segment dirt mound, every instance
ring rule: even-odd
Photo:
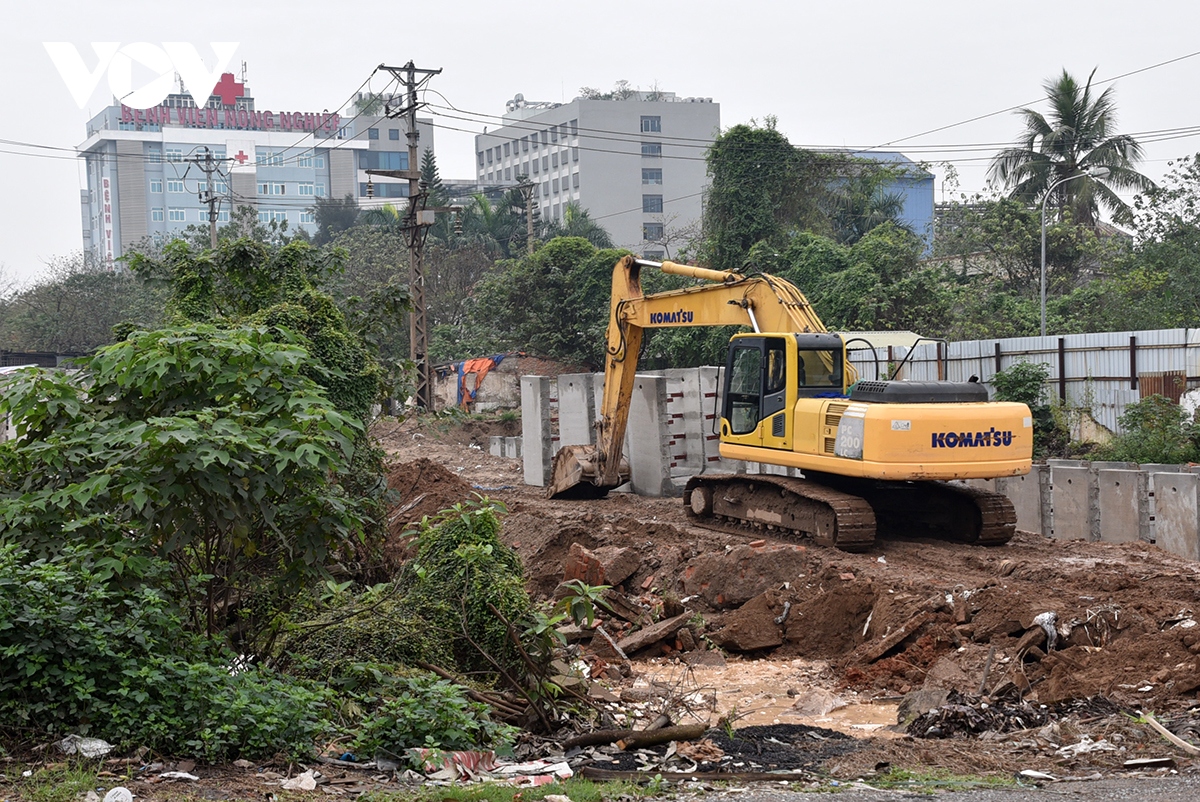
[[[411,535],[404,534],[417,528],[422,518],[435,515],[441,511],[472,498],[472,486],[438,463],[426,458],[420,458],[414,461],[392,464],[388,472],[388,486],[395,496],[395,501],[388,513],[388,534],[384,549],[385,564],[394,570],[410,556]]]

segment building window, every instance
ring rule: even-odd
[[[164,212],[163,208],[156,207],[152,209],[151,214],[151,218],[152,222],[164,222]]]
[[[267,163],[269,155],[269,152],[265,151],[256,151],[255,157],[256,165],[265,166]]]
[[[180,180],[167,180],[167,191],[171,193],[185,193],[185,188],[184,181]]]
[[[217,221],[220,223],[228,223],[230,220],[230,212],[227,210],[220,210],[217,214]]]
[[[359,151],[358,156],[358,167],[363,170],[372,169],[403,170],[408,169],[408,154],[404,152],[376,151]]]
[[[640,129],[642,133],[661,133],[661,116],[641,116],[641,124]]]
[[[172,222],[183,222],[186,220],[185,209],[181,208],[170,208],[168,211],[168,220]]]
[[[521,140],[522,152],[528,152],[529,148],[529,141],[528,137],[522,137]]]
[[[389,129],[388,132],[389,136],[389,140],[398,141],[400,138],[399,133],[400,135],[399,129]]]
[[[550,127],[550,134],[551,142],[557,143],[558,139],[558,126],[557,125]]]
[[[505,168],[504,172],[504,176],[505,180],[511,180],[512,176],[511,175],[511,168]]]
[[[302,196],[313,196],[315,188],[314,183],[310,182],[300,182],[298,185],[298,194]]]
[[[493,149],[489,147],[486,151],[487,159],[487,164],[492,164],[494,160],[493,157]]]
[[[181,162],[183,158],[182,149],[178,148],[166,148],[165,150],[166,160],[170,162]]]
[[[322,183],[316,183],[315,188],[314,195],[317,197],[325,197],[325,185]]]
[[[571,135],[576,137],[578,134],[578,119],[574,119],[570,121]]]
[[[642,195],[643,205],[643,212],[651,214],[661,214],[663,211],[663,195]]]
[[[162,161],[162,150],[157,146],[151,146],[147,148],[148,160],[151,163],[158,163]]]
[[[559,157],[557,152],[552,155],[552,167],[557,168],[559,164]]]
[[[535,157],[532,161],[532,170],[533,174],[539,173],[540,160]]]
[[[260,210],[258,213],[258,220],[260,223],[281,222],[286,222],[287,218],[287,212],[282,210]]]
[[[661,261],[665,257],[664,251],[656,249],[650,249],[643,251],[643,257],[648,260]]]
[[[572,184],[573,188],[578,189],[580,186],[580,173],[575,171],[572,175]]]
[[[480,151],[477,155],[478,155],[478,165],[481,169],[485,163],[484,158],[485,160],[484,152]]]
[[[661,185],[663,181],[661,168],[642,168],[642,184],[647,185]]]
[[[311,152],[309,152],[299,156],[297,162],[297,167],[304,168],[313,168],[313,158]]]
[[[215,184],[215,190],[216,194],[225,195],[229,192],[227,183],[218,180]]]
[[[539,144],[537,133],[530,135],[530,141],[533,149],[537,151]]]
[[[504,157],[506,158],[511,155],[510,150],[510,144],[506,142],[503,146],[504,150]]]
[[[270,166],[284,166],[284,151],[277,151],[270,154],[269,163]]]
[[[560,182],[558,178],[554,178],[552,184],[552,191],[556,194],[558,194],[560,190]]]
[[[315,223],[315,216],[313,212],[301,212],[299,222],[303,224],[311,224]]]
[[[368,140],[379,140],[379,130],[376,128],[369,128],[368,131]]]
[[[662,241],[664,234],[664,225],[660,223],[643,223],[643,239],[646,241]]]
[[[372,186],[373,196],[377,198],[402,197],[408,197],[409,193],[409,186],[407,182],[397,183],[373,182]],[[359,197],[367,197],[367,182],[359,182]]]
[[[163,181],[160,179],[155,179],[150,181],[150,193],[163,193]]]
[[[644,157],[662,157],[662,147],[661,143],[642,142],[641,145],[641,155]]]
[[[550,169],[549,164],[549,156],[543,156],[542,159],[542,168],[547,171]]]
[[[285,195],[285,184],[276,182],[258,182],[257,187],[258,195]]]
[[[579,147],[571,147],[572,155],[572,159],[575,163],[579,161]]]
[[[548,197],[550,193],[550,186],[549,182],[542,183],[542,193],[543,197]]]
[[[325,160],[323,156],[315,156],[314,159],[314,165],[315,169],[325,169]]]

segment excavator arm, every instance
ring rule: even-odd
[[[801,291],[786,280],[764,275],[747,277],[740,274],[668,262],[659,263],[626,256],[614,265],[607,342],[604,389],[595,446],[565,445],[555,457],[548,496],[554,498],[583,498],[600,496],[629,480],[629,468],[621,456],[643,331],[648,328],[739,325],[752,327],[754,331],[825,333],[826,329]],[[710,283],[644,296],[640,276],[642,267],[656,268],[665,273],[700,279]],[[844,371],[846,386],[854,382],[854,370],[847,364]]]

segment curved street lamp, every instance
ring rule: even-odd
[[[1046,296],[1047,273],[1046,252],[1046,212],[1047,202],[1054,189],[1067,182],[1078,178],[1087,177],[1102,179],[1107,178],[1111,171],[1106,167],[1097,167],[1059,180],[1051,184],[1047,189],[1041,205],[1041,263],[1040,286],[1040,328],[1041,336],[1045,337],[1047,333]]]

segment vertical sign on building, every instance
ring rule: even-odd
[[[110,176],[105,174],[101,179],[101,193],[105,263],[111,268],[114,257],[114,229],[112,221],[112,189]]]

